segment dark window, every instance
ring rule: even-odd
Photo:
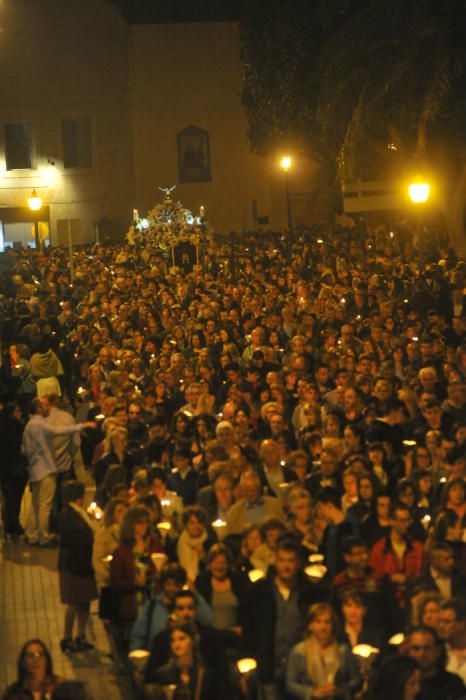
[[[7,170],[20,169],[27,169],[33,167],[33,151],[32,124],[26,123],[13,123],[5,124],[5,152],[6,166]]]
[[[66,119],[62,121],[62,128],[64,159],[64,168],[88,168],[92,167],[91,125],[89,119]]]

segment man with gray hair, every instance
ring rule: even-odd
[[[53,440],[55,436],[74,434],[88,428],[95,428],[96,424],[92,422],[55,426],[48,423],[46,419],[50,410],[48,400],[36,398],[31,402],[29,410],[30,418],[25,427],[22,439],[22,453],[26,456],[28,463],[28,472],[31,490],[32,506],[26,528],[26,534],[27,542],[32,545],[47,546],[52,540],[49,530],[49,519],[56,487],[56,467],[54,455]]]
[[[62,506],[61,491],[63,484],[67,481],[75,478],[75,466],[81,458],[80,446],[81,440],[79,432],[55,435],[52,441],[54,461],[56,468],[56,488],[52,511],[52,517],[51,530],[56,531],[58,516]],[[60,397],[56,394],[48,394],[44,399],[43,403],[48,409],[47,422],[53,427],[70,426],[75,425],[75,421],[72,415],[68,412],[60,408]]]
[[[253,467],[251,466],[245,469],[241,476],[240,483],[240,488],[241,498],[228,510],[227,519],[228,534],[241,534],[246,528],[252,524],[258,524],[267,516],[275,516],[282,520],[284,519],[284,515],[282,507],[279,500],[275,497],[262,495],[262,486],[260,477]]]

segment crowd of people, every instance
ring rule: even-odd
[[[466,264],[438,233],[402,225],[393,229],[359,223],[351,228],[320,226],[285,236],[278,234],[211,237],[203,253],[201,267],[172,269],[161,252],[128,245],[86,247],[74,252],[72,269],[66,250],[6,251],[0,265],[2,364],[0,378],[0,438],[3,454],[0,472],[4,536],[10,546],[57,547],[61,602],[65,607],[61,651],[73,658],[94,648],[88,633],[91,602],[96,600],[121,657],[130,659],[136,696],[174,700],[356,698],[391,700],[464,700],[466,696],[466,484]],[[29,640],[19,656],[17,681],[3,698],[42,697],[67,685],[54,675],[50,655],[41,640]],[[19,514],[27,485],[32,499],[26,523]]]

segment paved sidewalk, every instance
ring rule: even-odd
[[[118,671],[110,656],[111,649],[104,625],[95,612],[91,616],[89,637],[93,639],[95,650],[68,656],[61,652],[59,643],[63,635],[63,607],[60,602],[59,595],[58,575],[56,569],[57,549],[41,549],[18,544],[4,543],[0,555],[0,696],[6,685],[14,681],[16,677],[16,660],[22,644],[28,639],[37,637],[43,640],[51,651],[56,673],[68,679],[79,679],[86,682],[94,700],[132,700],[131,686],[126,676],[119,676]]]

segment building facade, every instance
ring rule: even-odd
[[[40,229],[53,245],[67,242],[69,234],[77,245],[109,234],[114,241],[124,237],[134,208],[143,214],[162,196],[157,187],[176,184],[175,196],[196,213],[202,205],[212,226],[220,232],[239,231],[258,225],[275,229],[286,225],[285,177],[278,166],[278,155],[267,159],[254,156],[248,148],[246,120],[241,105],[241,73],[238,24],[234,21],[166,24],[128,24],[116,7],[105,0],[81,0],[77,2],[58,0],[2,0],[0,7],[0,223],[0,238],[4,243],[35,244],[32,231],[35,218],[49,225]],[[307,196],[313,172],[311,163],[295,158],[296,167],[289,173],[294,224],[308,221]],[[42,209],[32,214],[26,202],[34,188],[43,201]]]

